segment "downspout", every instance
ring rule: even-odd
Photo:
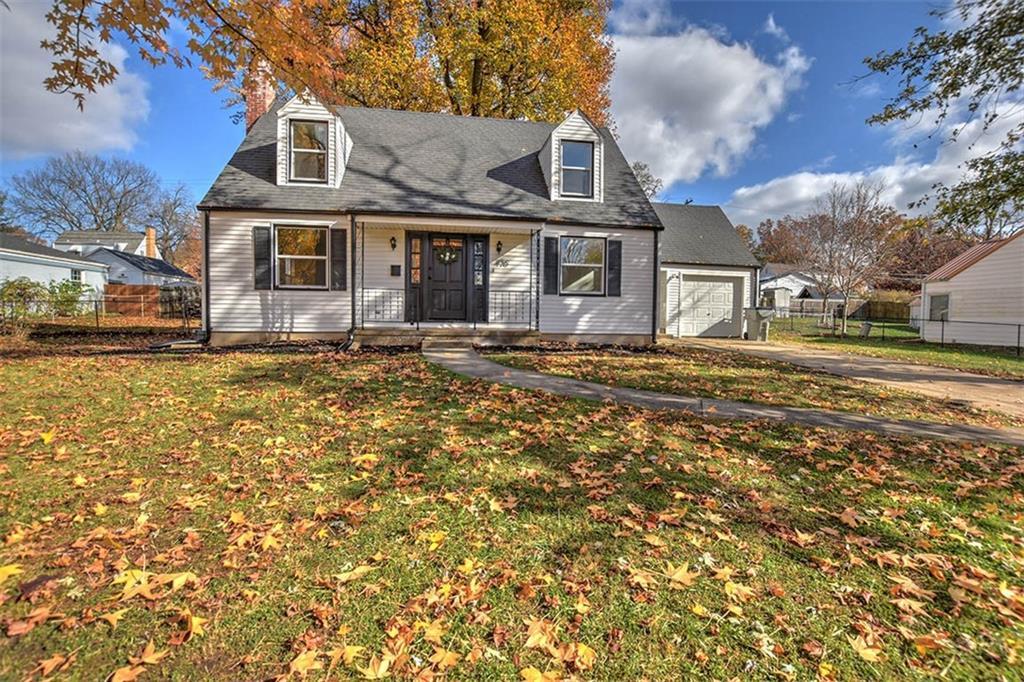
[[[659,279],[660,271],[659,248],[659,232],[656,228],[654,231],[654,265],[653,270],[652,315],[651,343],[656,344],[660,316],[659,313]]]
[[[202,263],[203,287],[203,328],[206,342],[208,342],[211,336],[212,328],[211,323],[209,273],[209,248],[210,226],[209,211],[203,211],[203,240]]]
[[[356,255],[355,214],[349,214],[350,219],[351,265],[350,264],[351,274],[349,283],[350,295],[350,325],[347,344],[350,345],[354,342],[356,327]]]

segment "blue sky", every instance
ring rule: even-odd
[[[618,51],[616,74],[612,84],[613,112],[626,158],[646,160],[668,183],[660,199],[722,204],[735,222],[753,222],[804,208],[832,182],[866,178],[888,183],[888,198],[902,210],[936,180],[955,178],[962,150],[943,148],[920,138],[929,128],[924,122],[909,132],[868,127],[864,120],[881,106],[896,84],[877,78],[853,83],[867,71],[861,62],[866,55],[905,44],[916,26],[935,23],[927,14],[933,2],[725,2],[701,3],[629,0],[615,3],[609,27]],[[183,181],[198,200],[241,140],[242,126],[232,123],[221,93],[214,93],[198,71],[144,67],[128,50],[112,49],[125,74],[115,86],[89,100],[85,117],[74,111],[69,99],[41,92],[46,56],[33,51],[46,26],[41,17],[46,5],[34,0],[13,0],[11,14],[0,21],[1,74],[0,176],[4,179],[39,165],[48,155],[76,147],[135,159],[155,169],[169,187]]]

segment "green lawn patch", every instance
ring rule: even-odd
[[[772,323],[770,337],[773,342],[806,344],[825,350],[858,354],[904,362],[941,367],[1024,381],[1024,357],[1017,355],[1015,348],[990,347],[959,344],[941,344],[925,342],[919,338],[917,331],[905,325],[886,324],[884,339],[880,327],[876,324],[868,338],[857,337],[860,322],[851,322],[850,336],[832,336],[831,331],[818,329],[809,318],[796,320],[797,326],[791,329],[789,320],[781,319]]]
[[[566,399],[459,379],[412,354],[263,352],[183,355],[21,356],[0,361],[0,679],[40,678],[46,673],[90,681],[108,676],[207,680],[363,678],[546,679],[886,679],[944,674],[952,679],[1019,678],[1023,672],[1024,469],[1021,450],[881,437],[776,424],[728,423]]]
[[[1018,425],[1013,417],[994,412],[953,405],[943,400],[803,368],[787,363],[721,350],[714,351],[676,346],[652,351],[575,350],[568,352],[506,352],[491,354],[489,358],[501,364],[610,385],[669,393],[786,406],[840,410],[897,419],[915,419],[948,423],[969,423],[996,426]]]

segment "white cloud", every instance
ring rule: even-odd
[[[958,182],[964,175],[964,161],[997,149],[1010,129],[1024,121],[1024,106],[1009,102],[1001,107],[1001,116],[988,131],[984,131],[982,121],[975,119],[965,123],[963,118],[938,126],[924,124],[894,126],[890,131],[890,141],[896,151],[892,162],[854,171],[838,172],[819,172],[804,170],[759,184],[737,188],[724,208],[734,222],[756,225],[763,219],[802,214],[812,209],[816,200],[835,183],[849,185],[864,181],[881,184],[883,191],[883,199],[899,210],[913,214],[925,212],[927,207],[911,210],[908,205],[922,199],[936,183],[951,184]],[[930,158],[923,160],[913,152],[914,145],[934,131],[937,139],[946,140],[951,132],[958,128],[960,132],[957,141],[940,143]],[[934,116],[927,116],[928,121],[934,122]]]
[[[666,188],[679,181],[695,181],[708,170],[726,176],[752,150],[758,131],[772,122],[782,111],[791,92],[799,88],[811,62],[798,47],[789,46],[770,60],[760,57],[749,44],[729,42],[721,33],[704,27],[688,26],[665,35],[660,34],[661,5],[645,5],[640,12],[631,2],[620,10],[625,13],[612,24],[623,33],[612,36],[617,50],[616,65],[611,84],[612,112],[627,159],[648,162],[654,174],[662,178]]]
[[[39,42],[53,32],[43,15],[44,6],[37,3],[12,3],[0,23],[0,155],[11,160],[81,149],[86,151],[129,150],[137,140],[135,129],[148,116],[149,108],[145,82],[140,76],[125,69],[127,53],[118,45],[104,47],[104,56],[112,61],[120,72],[115,83],[87,96],[84,112],[80,112],[70,96],[46,92],[42,81],[49,73],[51,56],[39,47]]]
[[[609,14],[609,25],[612,32],[619,35],[652,35],[669,32],[679,29],[683,26],[682,20],[672,14],[669,4],[664,0],[625,0],[613,6]]]
[[[788,44],[790,40],[787,31],[775,22],[773,14],[770,13],[767,18],[763,27],[763,32],[776,38],[783,42]]]

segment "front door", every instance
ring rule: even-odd
[[[467,300],[466,257],[465,250],[466,240],[464,236],[431,235],[428,240],[428,269],[426,281],[426,304],[428,320],[466,320]]]

